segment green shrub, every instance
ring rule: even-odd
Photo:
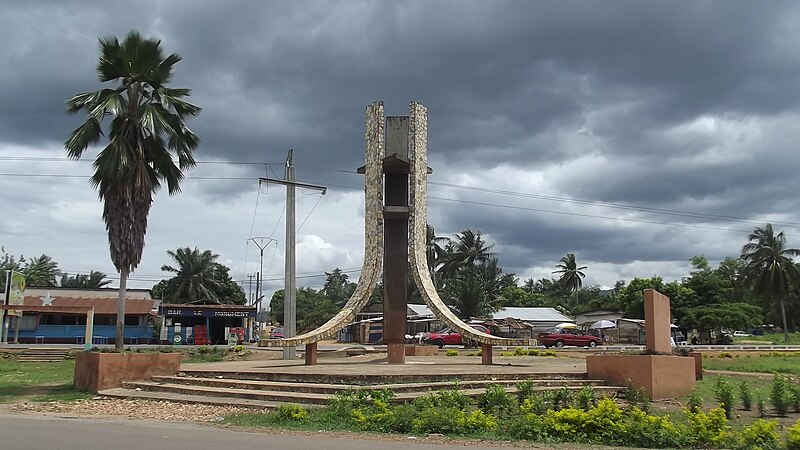
[[[484,412],[488,414],[494,414],[498,417],[504,417],[508,416],[514,412],[517,406],[516,399],[504,389],[501,385],[494,384],[488,386],[485,392],[480,395],[477,400],[478,407]]]
[[[283,420],[303,422],[308,418],[308,411],[302,407],[297,405],[280,405],[276,411],[276,415]]]
[[[749,411],[752,409],[752,393],[750,390],[749,385],[746,380],[742,380],[739,386],[740,388],[740,397],[742,404],[744,410]]]
[[[392,432],[401,433],[409,433],[414,430],[413,421],[418,416],[418,410],[412,403],[405,403],[392,407],[391,430]]]
[[[624,417],[625,431],[621,443],[625,445],[630,446],[653,448],[681,448],[686,447],[689,443],[688,432],[671,422],[669,416],[655,416],[649,415],[637,407],[627,411]]]
[[[689,430],[689,436],[691,436],[694,444],[702,446],[718,446],[724,443],[728,437],[729,432],[725,412],[722,408],[715,408],[707,413],[701,412],[695,413],[687,412],[687,419]]]
[[[518,403],[522,404],[525,399],[530,397],[534,395],[534,383],[529,380],[519,382],[516,386]]]
[[[459,351],[455,349],[448,349],[446,352],[446,356],[450,357],[459,356]]]
[[[792,385],[790,392],[790,402],[795,413],[800,413],[800,385]]]
[[[428,396],[432,400],[431,407],[441,407],[452,408],[467,409],[472,403],[471,398],[455,387],[454,389],[445,390],[441,390]]]
[[[574,395],[572,391],[565,387],[560,388],[552,393],[552,403],[553,409],[557,411],[568,408],[572,403],[573,395]]]
[[[366,407],[358,407],[352,410],[350,416],[354,423],[361,429],[367,431],[373,431],[388,432],[393,431],[394,423],[394,415],[388,403],[380,399],[373,399],[372,404]]]
[[[770,401],[777,415],[784,417],[788,414],[790,400],[789,397],[789,387],[784,376],[777,374],[775,374],[770,387]]]
[[[541,355],[547,357],[556,357],[557,355],[558,354],[554,351],[556,350],[546,350],[542,352]]]
[[[595,406],[597,402],[595,389],[591,385],[586,385],[581,388],[578,392],[575,399],[577,408],[587,411],[591,408]]]
[[[596,407],[587,408],[586,420],[583,426],[583,433],[593,441],[597,441],[609,444],[613,444],[621,442],[621,438],[625,432],[625,425],[623,421],[622,411],[612,399],[604,398],[599,401]]]
[[[734,396],[733,387],[730,382],[729,383],[725,377],[718,377],[714,386],[714,395],[716,400],[725,413],[727,419],[732,419],[732,411],[734,407]]]
[[[720,352],[717,357],[721,359],[728,359],[733,358],[733,355],[729,352]]]
[[[588,417],[588,413],[582,410],[571,408],[560,410],[548,410],[543,417],[543,423],[548,435],[556,437],[561,441],[570,442],[584,442],[588,439],[584,432],[584,426]]]
[[[736,441],[734,445],[735,449],[748,450],[776,450],[780,449],[779,436],[776,430],[778,424],[777,421],[767,421],[762,419],[758,419],[748,426],[744,427],[737,435]]]
[[[534,394],[525,398],[524,398],[520,404],[520,409],[523,414],[528,414],[541,415],[551,408],[549,403],[544,394],[540,395]]]
[[[536,349],[529,349],[528,352],[528,356],[540,356],[541,353],[540,350]]]
[[[695,390],[690,394],[688,398],[687,405],[688,410],[692,413],[696,413],[700,411],[702,407],[702,398],[700,394]]]
[[[787,430],[786,439],[786,450],[800,450],[800,419],[796,423]]]
[[[765,418],[766,416],[766,407],[764,398],[760,391],[756,393],[756,402],[758,414],[759,419],[760,418]]]
[[[528,350],[522,347],[516,347],[514,352],[514,356],[527,356],[528,354]]]
[[[335,394],[329,399],[328,404],[334,415],[337,415],[341,417],[349,417],[354,409],[367,406],[369,405],[369,393],[362,389],[355,389]]]
[[[545,411],[541,413],[527,413],[514,417],[510,420],[505,422],[504,435],[516,439],[538,442],[545,442],[550,439],[543,422],[541,414]],[[530,401],[529,397],[526,401]]]
[[[511,356],[515,356],[515,353],[513,352],[502,352],[501,351],[500,356],[505,357]]]
[[[628,378],[624,392],[624,395],[628,403],[629,408],[638,408],[647,413],[650,411],[650,398],[645,388],[643,387],[637,389],[631,380]]]

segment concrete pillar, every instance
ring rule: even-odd
[[[317,365],[317,342],[306,344],[305,349],[305,353],[304,357],[305,361],[305,365]]]
[[[648,352],[656,354],[672,354],[671,337],[671,324],[670,301],[668,297],[653,289],[644,289],[644,296],[645,323],[646,333],[646,348]]]
[[[481,348],[482,350],[481,354],[482,360],[482,365],[493,365],[493,346],[490,344],[481,344]]]

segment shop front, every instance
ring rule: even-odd
[[[176,304],[163,304],[158,308],[163,320],[161,335],[161,340],[173,345],[226,345],[234,340],[239,343],[243,342],[245,338],[244,332],[248,319],[255,318],[257,312],[255,306],[231,305],[198,305]]]

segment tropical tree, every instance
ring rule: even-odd
[[[556,274],[560,274],[559,283],[567,289],[575,292],[575,302],[578,303],[578,292],[582,285],[582,280],[586,275],[581,271],[587,269],[587,266],[578,267],[574,254],[568,253],[567,255],[561,258],[560,263],[556,265],[557,270],[551,273]]]
[[[27,260],[23,272],[26,277],[26,284],[31,287],[49,287],[56,286],[57,277],[61,275],[61,271],[58,269],[58,265],[49,255],[43,254],[41,256]]]
[[[741,253],[741,258],[744,262],[742,273],[745,283],[752,287],[755,293],[773,301],[779,303],[783,325],[784,339],[788,342],[788,328],[785,303],[790,291],[790,282],[797,286],[800,281],[800,271],[794,263],[791,257],[800,255],[800,249],[786,248],[786,238],[783,232],[775,234],[772,225],[768,223],[765,227],[758,227],[748,237],[748,243],[743,246]]]
[[[456,235],[454,239],[446,247],[446,254],[444,257],[443,263],[439,270],[443,278],[450,278],[460,271],[486,262],[496,255],[491,251],[493,244],[487,244],[483,239],[479,229],[477,232],[467,229]]]
[[[220,303],[217,293],[221,288],[216,276],[217,260],[219,256],[208,250],[201,252],[196,246],[193,250],[187,247],[179,248],[175,251],[167,250],[167,255],[177,264],[177,268],[169,265],[163,265],[160,270],[177,274],[167,282],[170,288],[164,300],[175,303],[195,303],[199,302]]]
[[[347,301],[352,295],[355,290],[356,284],[348,281],[348,275],[344,273],[339,268],[335,268],[332,272],[325,272],[326,280],[322,289],[321,292],[329,298],[333,303],[339,307],[344,306]]]
[[[155,194],[165,182],[170,195],[179,194],[184,171],[194,166],[193,150],[199,145],[199,139],[185,124],[185,119],[198,114],[201,109],[183,99],[190,94],[190,89],[173,89],[166,86],[172,77],[174,66],[182,59],[176,52],[165,57],[159,39],[144,39],[137,31],[131,31],[121,43],[116,37],[100,38],[100,55],[97,69],[100,83],[112,82],[111,87],[76,95],[65,102],[68,115],[86,110],[87,120],[72,132],[65,145],[69,158],[79,159],[88,147],[99,142],[104,134],[102,124],[106,116],[111,118],[108,128],[108,142],[94,160],[94,173],[90,180],[104,203],[103,218],[107,228],[111,259],[120,275],[115,346],[119,352],[123,347],[125,302],[128,276],[140,263],[144,246],[148,215]]]
[[[92,270],[89,274],[84,274],[78,273],[71,277],[68,273],[63,273],[60,282],[60,287],[73,288],[90,288],[95,289],[102,288],[110,283],[112,281],[106,279],[107,275],[102,272]]]
[[[446,253],[445,247],[441,245],[450,242],[449,238],[441,236],[436,236],[434,227],[426,223],[426,256],[427,266],[434,285],[438,285],[436,273],[436,268],[442,263]]]

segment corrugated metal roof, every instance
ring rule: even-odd
[[[56,296],[51,294],[50,305],[45,305],[43,300],[38,296],[25,296],[22,309],[31,308],[30,310],[45,313],[70,313],[75,314],[77,309],[83,308],[88,309],[94,306],[95,314],[116,314],[117,310],[117,298],[93,298]],[[138,299],[126,299],[126,315],[146,315],[151,313],[154,304],[154,300]]]
[[[569,317],[564,315],[554,308],[542,307],[509,307],[502,308],[493,314],[491,318],[498,320],[508,318],[512,318],[527,322],[571,322],[574,320]]]
[[[406,304],[409,311],[408,317],[431,317],[435,314],[427,307],[429,306],[422,304]]]

